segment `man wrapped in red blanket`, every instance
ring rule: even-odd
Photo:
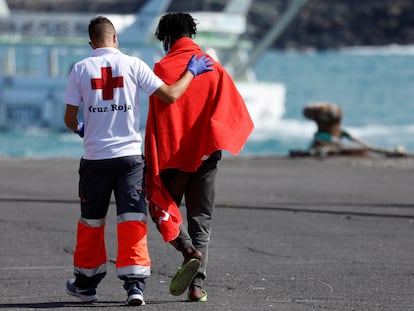
[[[170,242],[175,248],[183,253],[184,259],[183,265],[171,282],[170,292],[175,295],[180,295],[189,287],[189,299],[193,301],[207,301],[207,293],[203,288],[206,271],[210,233],[210,227],[215,198],[215,183],[217,171],[217,164],[221,157],[221,149],[236,155],[241,151],[253,129],[253,124],[243,100],[230,76],[220,64],[215,62],[212,71],[196,77],[182,97],[174,103],[169,104],[151,96],[145,138],[145,154],[147,166],[147,174],[146,185],[151,215],[166,242]],[[196,25],[192,17],[185,13],[170,13],[161,18],[156,34],[157,38],[163,42],[167,55],[155,65],[154,71],[165,83],[170,84],[179,78],[192,55],[202,56],[203,50],[191,39],[196,32]],[[179,207],[184,196],[187,213],[188,229],[184,226]]]

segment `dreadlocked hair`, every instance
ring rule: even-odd
[[[196,34],[197,30],[195,21],[191,15],[187,13],[168,13],[161,18],[158,25],[155,35],[158,40],[163,41],[167,36],[174,40],[177,40],[182,37],[192,37]]]

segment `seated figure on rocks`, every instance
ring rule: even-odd
[[[384,148],[372,146],[356,138],[342,128],[341,122],[343,114],[341,109],[336,103],[317,103],[306,106],[303,111],[304,116],[309,119],[315,121],[317,126],[317,130],[310,145],[309,149],[305,150],[290,150],[290,156],[318,156],[320,157],[332,155],[361,156],[367,156],[372,152],[391,157],[403,156],[407,155],[403,147],[399,146],[392,150]]]

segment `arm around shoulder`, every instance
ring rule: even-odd
[[[189,71],[187,70],[179,80],[178,80],[174,83],[170,85],[164,84],[159,87],[153,94],[159,98],[163,101],[167,103],[173,103],[177,101],[183,94],[190,84],[193,79],[193,74]]]
[[[213,63],[209,57],[202,55],[198,60],[195,55],[193,55],[189,62],[185,71],[181,78],[171,85],[164,84],[156,90],[153,94],[162,100],[167,103],[173,103],[181,97],[184,93],[190,84],[193,79],[198,75],[208,71],[212,71],[214,69],[212,67]]]

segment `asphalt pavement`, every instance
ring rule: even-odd
[[[171,296],[168,290],[169,282],[182,261],[180,254],[162,240],[153,223],[149,223],[149,245],[152,261],[152,276],[148,279],[145,294],[146,306],[138,307],[147,310],[370,310],[414,310],[414,159],[364,159],[352,158],[318,159],[304,158],[292,159],[283,157],[239,158],[226,158],[220,162],[217,192],[217,207],[214,215],[207,280],[205,284],[210,300],[206,303],[186,302],[186,296]],[[85,304],[66,294],[64,288],[66,280],[73,275],[72,264],[79,207],[77,197],[78,161],[73,159],[5,159],[0,160],[0,310],[32,310],[37,309],[64,310],[118,310],[125,307],[126,294],[115,274],[116,234],[114,203],[109,211],[106,232],[108,258],[108,274],[98,288],[98,301],[92,304]]]

